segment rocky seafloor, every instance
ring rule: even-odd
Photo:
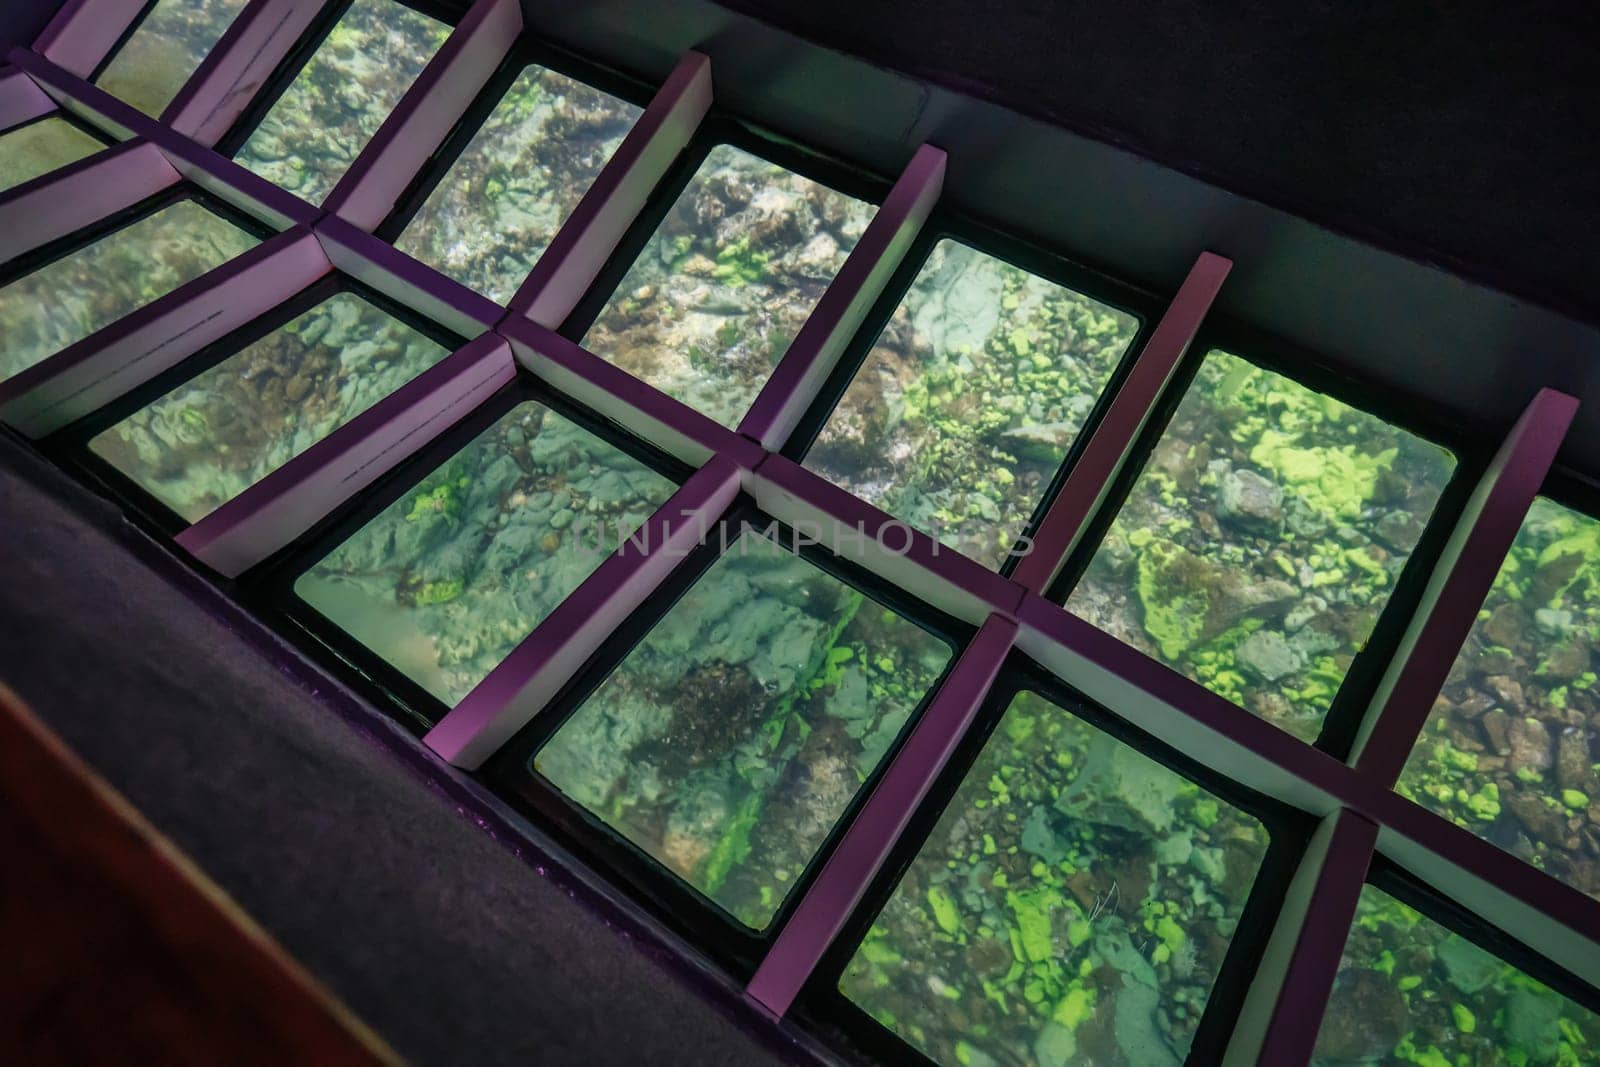
[[[501,304],[514,294],[640,114],[641,108],[541,66],[529,66],[519,75],[396,241],[397,247]]]
[[[936,245],[807,455],[805,465],[906,522],[936,536],[940,542],[995,566],[1014,545],[1138,330],[1135,318],[950,239]]]
[[[1267,834],[1260,822],[1041,697],[1025,692],[1017,696],[846,969],[840,987],[846,996],[935,1061],[953,1067],[1036,1064],[1046,1067],[1171,1067],[1183,1061],[1267,847]]]
[[[106,145],[68,120],[55,114],[0,134],[0,194],[102,150]]]
[[[870,221],[876,208],[730,145],[713,148],[585,336],[584,346],[723,425],[736,426]]]
[[[192,200],[184,200],[166,206],[0,288],[0,379],[14,375],[248,250],[258,239]]]
[[[246,4],[246,0],[159,0],[95,80],[102,88],[151,116],[159,116],[205,59]]]
[[[194,522],[290,460],[447,355],[449,350],[353,294],[338,294],[324,301],[93,438],[90,449],[187,520]]]
[[[609,553],[676,489],[673,482],[560,414],[530,400],[515,407],[306,572],[294,583],[297,596],[446,704],[453,706],[517,646]]]
[[[1066,603],[1069,610],[1306,741],[1314,739],[1352,661],[1363,646],[1454,469],[1453,456],[1436,445],[1225,352],[1209,352],[1099,549]]]
[[[1525,1067],[1544,1064],[1574,1067],[1600,1062],[1600,1018],[1381,890],[1368,885],[1362,893],[1331,998],[1324,1015],[1313,1061],[1318,1067],[1365,1064],[1382,1067]]]
[[[1399,791],[1587,894],[1600,898],[1600,702],[1593,654],[1600,627],[1600,521],[1542,498],[1534,502],[1398,783]]]
[[[764,928],[951,658],[952,648],[943,641],[758,533],[748,531],[738,537],[534,757],[531,768],[750,928]]]
[[[450,27],[394,0],[355,0],[235,155],[240,164],[311,203],[320,203],[337,183],[450,33]]]

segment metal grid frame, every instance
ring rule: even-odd
[[[686,54],[512,299],[498,306],[372,237],[528,28],[517,0],[477,0],[322,205],[305,204],[213,150],[249,107],[254,93],[337,0],[252,0],[160,119],[150,119],[85,81],[145,10],[145,0],[71,0],[31,47],[12,49],[0,74],[0,129],[59,108],[120,139],[120,145],[0,195],[0,264],[108,221],[146,197],[187,181],[276,232],[256,248],[0,385],[0,418],[35,441],[118,398],[330,274],[341,272],[470,340],[455,353],[246,492],[175,535],[176,544],[223,579],[237,578],[290,544],[519,375],[531,376],[694,469],[670,500],[647,521],[649,548],[625,544],[421,741],[462,771],[472,771],[531,719],[672,572],[680,553],[742,493],[781,522],[832,523],[864,533],[852,563],[976,630],[833,845],[747,983],[746,998],[773,1017],[788,1013],[967,733],[1010,656],[1020,652],[1101,708],[1243,786],[1321,820],[1298,866],[1226,1051],[1225,1063],[1308,1064],[1359,894],[1376,855],[1436,889],[1591,990],[1600,984],[1600,904],[1393,792],[1397,777],[1528,507],[1549,474],[1577,401],[1546,388],[1530,400],[1471,495],[1384,674],[1347,762],[1296,739],[1068,613],[1044,595],[1102,508],[1226,279],[1231,261],[1203,250],[1142,345],[1033,532],[1035,550],[1004,578],[831,485],[780,453],[938,201],[946,159],[933,145],[917,150],[736,431],[726,429],[557,334],[714,103],[710,59]]]

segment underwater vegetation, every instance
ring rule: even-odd
[[[301,599],[446,704],[454,705],[497,665],[676,488],[673,482],[554,411],[530,400],[515,407],[301,576],[293,587]]]
[[[763,929],[951,658],[950,645],[748,527],[532,759],[532,769],[750,928]]]
[[[1600,521],[1540,497],[1533,503],[1401,776],[1398,791],[1591,896],[1600,897],[1600,694],[1596,694],[1593,652],[1600,627]]]
[[[1355,655],[1360,651],[1451,475],[1455,459],[1444,449],[1233,355],[1215,350],[1208,355],[1067,604],[1069,610],[1302,739],[1313,740]]]
[[[499,303],[508,302],[641,113],[641,108],[545,68],[531,65],[523,71],[396,241],[397,247]]]
[[[0,351],[0,379],[10,377],[257,245],[257,238],[192,200],[181,200],[160,209],[0,288],[0,336],[6,340]]]
[[[237,153],[236,160],[254,172],[310,202],[319,204],[331,191],[450,33],[450,27],[394,0],[355,0]]]
[[[849,999],[935,1061],[948,1067],[991,1067],[1008,1064],[1174,1067],[1184,1059],[1265,852],[1268,835],[1260,822],[1040,696],[1026,692],[1017,695],[846,969],[839,987]]]
[[[106,145],[65,118],[52,115],[0,134],[0,194],[8,190],[101,151]]]
[[[1541,1064],[1575,1067],[1600,1062],[1600,1018],[1377,888],[1368,885],[1363,890],[1329,1004],[1324,1015],[1313,1062],[1319,1067],[1358,1063],[1395,1067],[1530,1067]]]
[[[445,348],[357,296],[338,293],[95,437],[89,448],[191,523],[289,461],[448,354]]]
[[[246,5],[246,0],[159,0],[94,81],[102,88],[151,116],[160,116]]]
[[[951,240],[939,241],[807,455],[806,465],[907,523],[937,535],[941,542],[987,564],[998,565],[1013,546],[1138,329],[1135,318]]]
[[[723,425],[735,427],[869,222],[876,208],[729,145],[719,145],[710,152],[585,336],[584,346]]]

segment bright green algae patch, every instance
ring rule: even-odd
[[[1600,628],[1600,521],[1540,497],[1533,503],[1399,781],[1400,792],[1591,896],[1600,897],[1600,701],[1593,655]]]
[[[236,155],[237,161],[263,177],[313,203],[320,203],[331,191],[450,33],[450,27],[394,0],[355,0],[303,69],[274,104]]]
[[[1355,655],[1361,650],[1455,467],[1452,455],[1433,444],[1226,352],[1211,351],[1162,436],[1098,551],[1066,604],[1070,610],[1304,740],[1314,739]]]
[[[989,564],[998,564],[1017,540],[1138,329],[1131,316],[952,240],[939,241],[806,457],[806,465],[913,526],[935,534],[942,543]]]
[[[740,536],[533,758],[533,770],[739,920],[758,930],[766,925],[951,658],[948,644],[757,533]]]
[[[1576,1067],[1600,1062],[1600,1018],[1377,888],[1364,888],[1332,995],[1324,1014],[1313,1061],[1319,1067],[1359,1063],[1390,1067],[1469,1067],[1553,1065]]]
[[[93,438],[90,449],[188,521],[196,521],[331,433],[448,354],[447,349],[357,296],[339,293]]]
[[[874,207],[733,147],[721,144],[710,152],[586,335],[585,346],[631,373],[730,428],[737,424],[873,216]]]
[[[49,116],[0,135],[0,194],[8,190],[101,151],[106,145],[68,120],[58,116]]]
[[[514,294],[642,111],[638,107],[548,69],[531,65],[519,76],[396,242],[397,247],[502,304]]]
[[[495,667],[676,489],[671,481],[574,422],[537,403],[525,402],[510,411],[298,579],[295,594],[444,703],[454,705]]]
[[[953,1067],[1011,1064],[1175,1066],[1184,1059],[1266,850],[1267,833],[1258,821],[1038,695],[1022,692],[1013,702],[843,974],[840,989],[856,1004],[938,1063]]]
[[[15,281],[0,289],[0,380],[16,374],[257,245],[257,238],[193,201],[182,200],[161,209]]]
[[[158,116],[175,97],[244,7],[247,0],[160,0],[129,37],[95,81],[100,87],[151,116]]]

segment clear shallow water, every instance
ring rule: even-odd
[[[1322,1021],[1314,1063],[1319,1067],[1358,1063],[1389,1067],[1457,1067],[1527,1067],[1544,1064],[1572,1067],[1600,1062],[1600,1018],[1377,888],[1364,888],[1331,998]]]
[[[97,85],[151,116],[159,116],[205,59],[246,4],[246,0],[159,0],[97,78]]]
[[[1355,654],[1361,650],[1455,467],[1450,453],[1405,431],[1225,352],[1211,351],[1066,605],[1069,610],[1306,741],[1314,739]]]
[[[641,113],[636,106],[550,70],[530,65],[516,80],[401,235],[397,247],[500,303],[510,299]]]
[[[0,291],[0,380],[14,375],[257,245],[257,238],[192,200],[181,200],[160,209],[1,288]]]
[[[189,522],[194,522],[290,460],[447,355],[447,349],[352,293],[333,296],[95,437],[89,448]]]
[[[950,645],[755,532],[745,532],[668,612],[534,757],[532,769],[746,925],[763,929],[951,657]]]
[[[997,566],[1018,538],[1138,329],[1135,318],[950,239],[937,244],[806,457],[805,464],[848,490],[982,562]]]
[[[447,705],[455,705],[675,490],[675,483],[538,402],[526,402],[513,409],[295,581],[296,595]]]
[[[842,194],[727,144],[713,148],[585,336],[585,347],[726,426],[735,427],[871,219],[876,207]]]
[[[337,183],[450,33],[450,27],[393,0],[356,0],[269,111],[235,157],[237,161],[263,177],[313,203],[320,203]]]
[[[1595,688],[1594,650],[1600,627],[1600,521],[1542,498],[1534,502],[1399,781],[1398,791],[1589,895],[1600,898],[1600,697]]]
[[[0,194],[8,190],[103,150],[106,145],[68,120],[57,116],[48,116],[0,135]]]
[[[936,1062],[951,1067],[1003,1064],[1175,1067],[1186,1054],[1266,849],[1268,835],[1258,821],[1034,693],[1021,693],[1013,702],[843,974],[839,988],[849,999]]]

